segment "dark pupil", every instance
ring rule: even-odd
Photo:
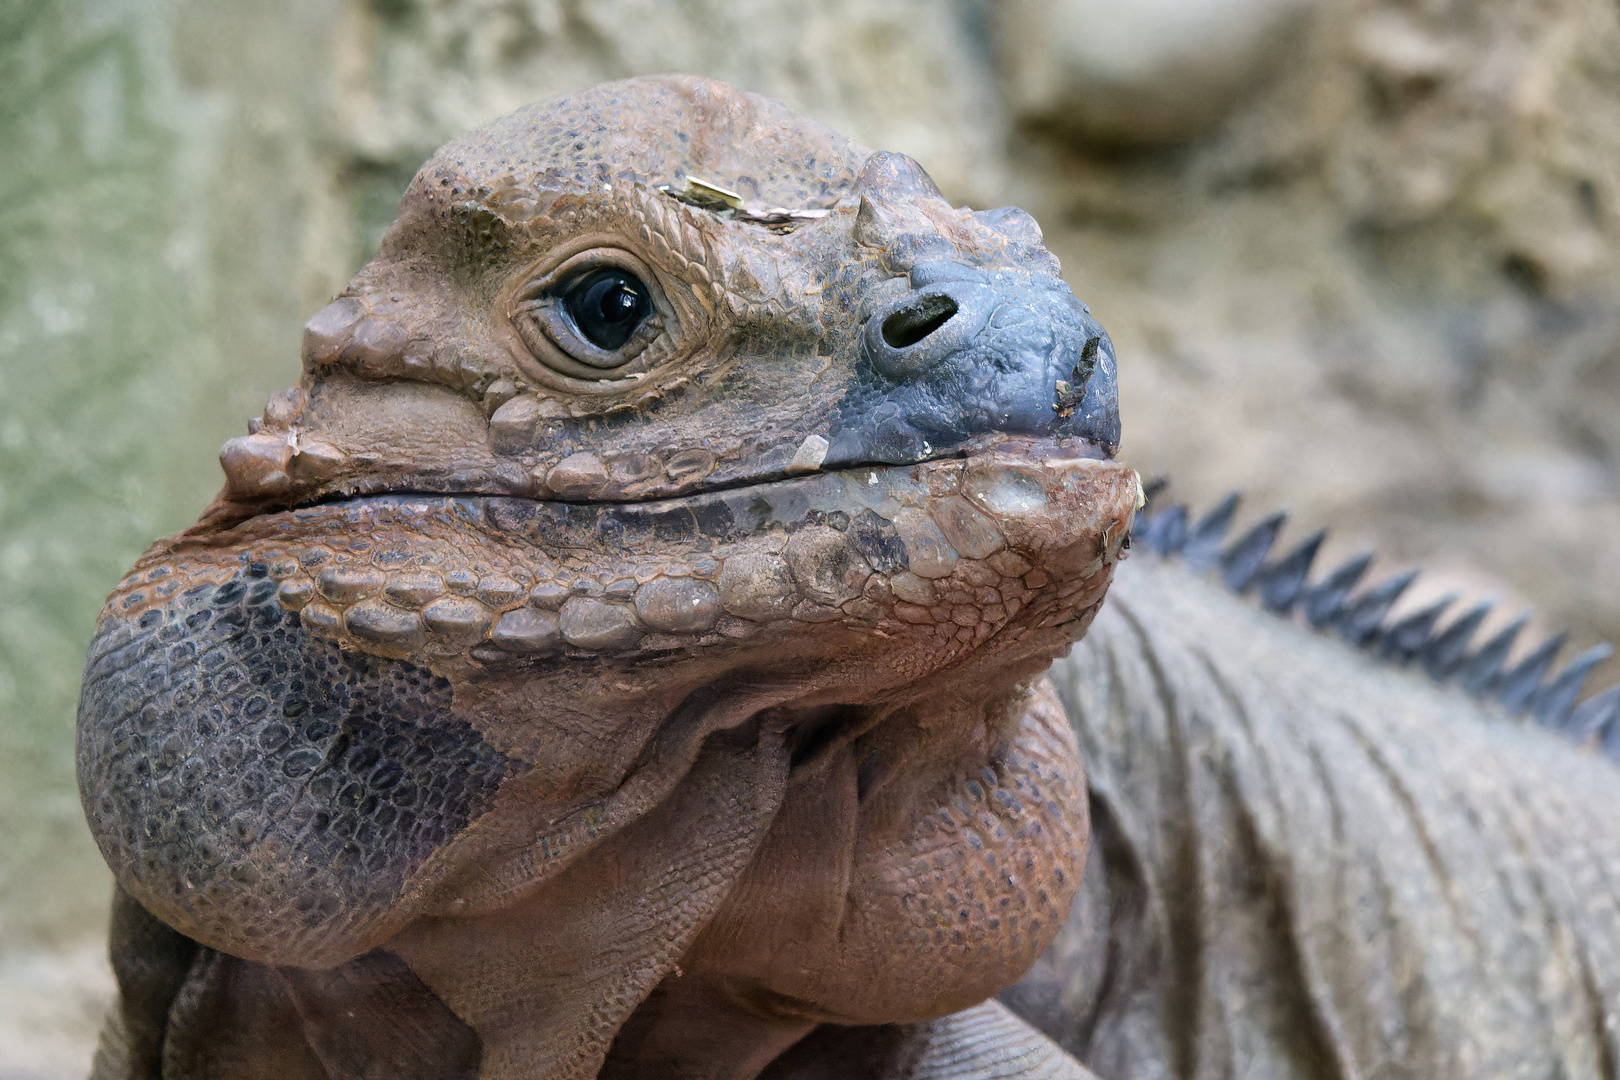
[[[649,291],[636,277],[622,270],[605,269],[592,274],[568,291],[564,297],[564,307],[581,334],[592,344],[605,351],[615,351],[623,347],[638,327],[653,312]]]

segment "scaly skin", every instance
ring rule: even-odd
[[[1073,719],[1090,778],[1095,837],[1080,894],[1057,944],[1005,1001],[1105,1077],[1173,1076],[1217,1080],[1352,1078],[1609,1077],[1620,1050],[1620,792],[1613,759],[1576,744],[1565,731],[1524,723],[1458,688],[1278,617],[1179,560],[1139,552],[1121,571],[1089,635],[1051,672]]]
[[[763,100],[712,82],[666,77],[613,84],[530,108],[441,150],[413,181],[378,257],[308,326],[303,379],[221,452],[227,486],[196,526],[153,547],[108,600],[88,662],[80,715],[80,783],[91,827],[123,891],[121,948],[167,958],[126,966],[122,1047],[110,1042],[98,1075],[229,1076],[745,1077],[859,1061],[871,1075],[990,1076],[1012,1059],[1061,1077],[1083,1074],[1053,1046],[984,1000],[1027,971],[1063,923],[1086,853],[1084,780],[1067,720],[1042,672],[1082,634],[1101,603],[1139,498],[1136,475],[1111,458],[1118,437],[1111,345],[1059,279],[1027,215],[952,209],[909,158],[868,152]],[[649,305],[626,345],[592,341],[567,297],[606,267],[644,283]],[[741,210],[705,199],[693,176],[742,193]],[[977,1058],[961,1053],[966,1033],[1000,1032]]]

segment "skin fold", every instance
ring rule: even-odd
[[[110,596],[88,656],[79,725],[79,776],[87,818],[120,887],[112,945],[123,997],[98,1058],[97,1077],[1085,1076],[1073,1059],[988,998],[1018,980],[1055,938],[1078,887],[1089,836],[1084,771],[1046,667],[1085,633],[1106,592],[1140,499],[1136,474],[1112,458],[1119,439],[1112,344],[1063,283],[1027,214],[952,208],[910,158],[865,150],[769,101],[711,81],[668,76],[611,84],[530,107],[444,147],[417,174],[378,255],[306,329],[302,379],[221,451],[226,487],[193,528],[155,544]]]

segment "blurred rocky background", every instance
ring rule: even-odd
[[[0,0],[0,1079],[81,1076],[110,981],[101,953],[108,878],[82,826],[73,782],[71,726],[82,652],[103,594],[151,538],[189,523],[220,481],[213,453],[296,374],[300,326],[371,252],[415,166],[443,139],[536,98],[601,80],[666,70],[710,74],[775,97],[868,143],[917,156],[953,198],[979,206],[1021,203],[1040,218],[1072,284],[1117,337],[1129,458],[1198,504],[1241,486],[1252,510],[1290,505],[1300,532],[1330,524],[1343,550],[1377,542],[1390,563],[1434,566],[1435,579],[1538,604],[1545,625],[1572,628],[1579,643],[1620,636],[1620,14],[1612,0],[284,0]]]

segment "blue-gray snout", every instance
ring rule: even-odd
[[[1106,334],[1061,280],[1048,274],[1016,270],[985,270],[955,262],[940,261],[915,264],[906,279],[892,279],[863,301],[860,356],[831,441],[827,464],[874,462],[900,464],[937,456],[979,436],[997,433],[1083,438],[1112,455],[1119,441],[1116,371],[1112,345]]]

